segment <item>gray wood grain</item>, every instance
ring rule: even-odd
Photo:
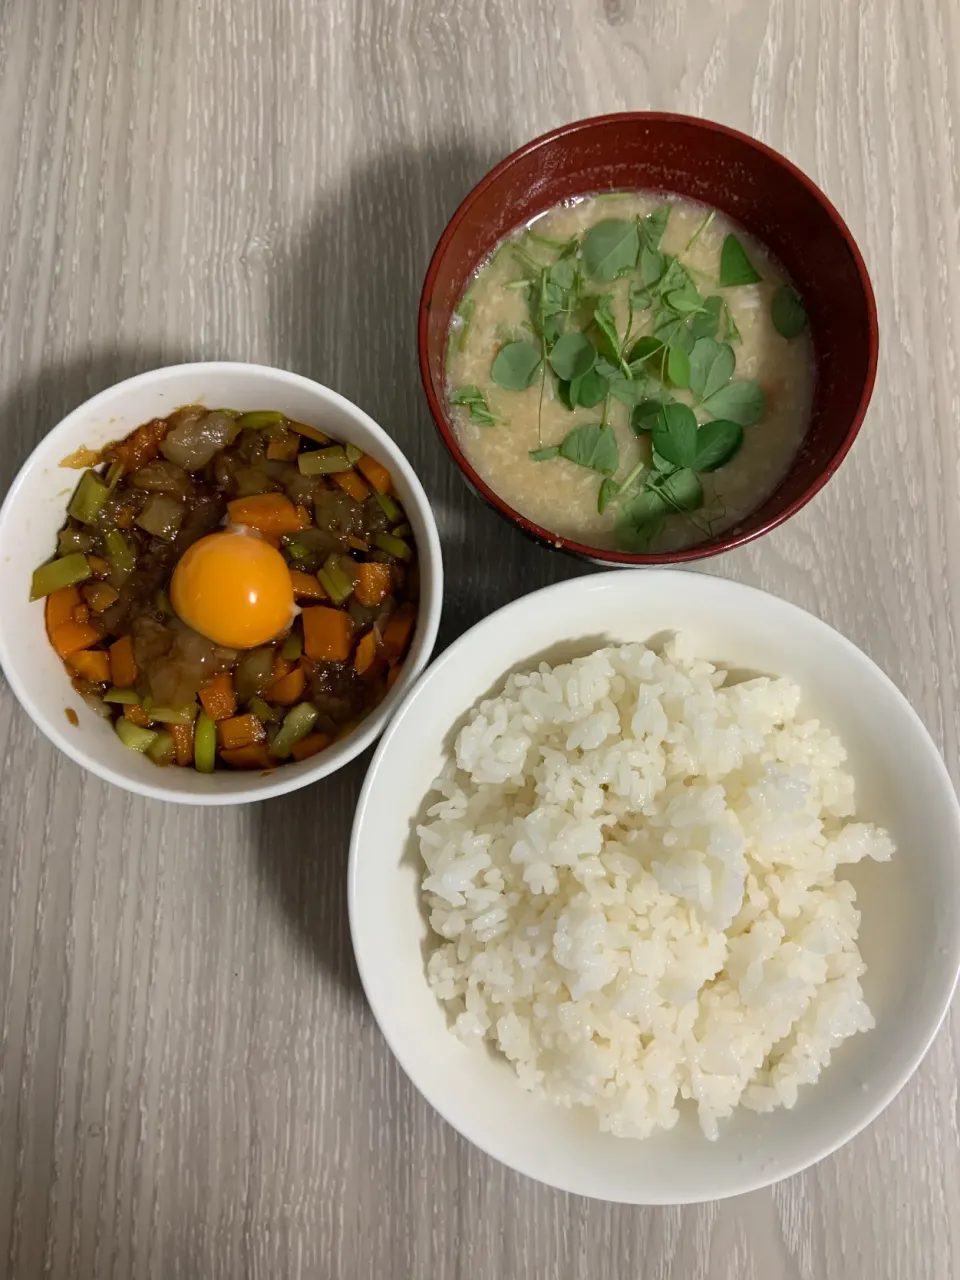
[[[843,211],[870,262],[884,331],[879,382],[866,428],[840,474],[804,513],[775,534],[705,568],[770,589],[821,615],[870,653],[912,699],[960,777],[957,634],[960,621],[958,160],[960,4],[955,0],[408,0],[0,0],[0,493],[37,439],[86,396],[133,372],[186,358],[229,357],[275,363],[320,379],[359,402],[397,436],[421,474],[437,508],[450,571],[442,643],[509,598],[578,571],[574,564],[524,544],[467,495],[436,444],[415,369],[415,305],[431,247],[455,205],[495,159],[544,128],[596,111],[649,107],[701,113],[758,134],[807,169]],[[242,811],[194,812],[137,800],[87,777],[43,741],[0,683],[0,1273],[3,1277],[420,1279],[907,1280],[960,1277],[960,1123],[957,1019],[950,1021],[915,1080],[876,1125],[830,1160],[772,1190],[704,1208],[639,1210],[581,1201],[524,1181],[468,1147],[416,1095],[386,1051],[360,993],[345,921],[345,843],[365,761],[311,790]]]

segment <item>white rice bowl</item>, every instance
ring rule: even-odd
[[[885,830],[854,819],[854,781],[842,768],[847,754],[839,740],[816,721],[798,718],[801,690],[792,680],[760,678],[725,686],[725,673],[696,658],[680,635],[659,654],[639,643],[605,648],[565,664],[509,677],[500,696],[483,701],[470,715],[435,786],[439,794],[417,832],[426,873],[421,884],[436,937],[428,961],[428,981],[464,1041],[491,1041],[511,1062],[522,1087],[557,1104],[593,1108],[601,1129],[638,1139],[675,1125],[684,1106],[693,1106],[708,1139],[739,1105],[759,1113],[795,1105],[800,1085],[815,1083],[841,1041],[874,1025],[859,982],[866,969],[857,946],[860,920],[854,888],[836,872],[864,858],[887,861],[895,850]]]

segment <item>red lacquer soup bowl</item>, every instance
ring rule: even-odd
[[[786,159],[751,137],[713,122],[672,114],[624,112],[568,124],[529,143],[502,161],[472,190],[454,214],[434,251],[421,295],[418,341],[422,381],[440,436],[468,483],[506,518],[537,541],[596,562],[630,565],[688,561],[730,550],[774,528],[803,507],[833,475],[857,436],[874,386],[878,347],[876,308],[872,288],[861,254],[841,216],[814,183]],[[811,421],[801,448],[777,489],[748,516],[717,536],[682,551],[640,554],[589,547],[537,525],[503,501],[472,467],[459,446],[445,396],[446,345],[453,312],[473,273],[506,235],[562,201],[589,193],[643,189],[674,192],[718,208],[763,242],[780,261],[801,294],[808,316],[815,357],[815,386]]]

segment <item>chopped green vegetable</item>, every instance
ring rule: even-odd
[[[403,509],[394,497],[389,494],[378,494],[376,496],[379,504],[384,514],[392,524],[397,522],[403,517]]]
[[[482,426],[492,426],[503,420],[491,410],[483,394],[476,385],[471,384],[461,387],[450,396],[451,403],[462,406],[468,409],[472,421]]]
[[[307,558],[311,554],[308,548],[295,539],[291,539],[285,542],[284,546],[291,558],[295,560],[302,560]]]
[[[309,452],[301,453],[298,457],[298,466],[301,474],[308,476],[323,474],[330,474],[349,470],[352,466],[344,448],[340,445]]]
[[[152,720],[161,723],[184,725],[192,724],[197,716],[198,704],[195,702],[179,708],[174,708],[156,705],[151,698],[147,697],[143,703],[144,710]]]
[[[141,699],[134,689],[114,688],[109,689],[103,696],[105,702],[126,705],[139,705]]]
[[[155,741],[146,747],[146,753],[155,764],[161,766],[167,766],[173,762],[175,755],[175,746],[173,736],[166,730],[159,730],[154,735]]]
[[[254,696],[247,704],[249,711],[264,723],[270,723],[276,719],[278,713],[259,696]]]
[[[403,538],[410,536],[412,532],[412,529],[409,523],[404,522],[394,527],[391,532],[394,537]]]
[[[301,657],[303,650],[303,643],[301,635],[296,631],[291,631],[284,641],[281,650],[281,656],[284,660],[291,661],[296,661]]]
[[[82,523],[94,524],[110,492],[108,486],[95,471],[87,470],[82,477],[68,507],[68,514]]]
[[[136,557],[134,552],[127,543],[122,533],[118,530],[111,530],[106,535],[104,540],[108,558],[113,568],[124,574],[128,574],[136,568]]]
[[[533,460],[539,462],[553,459],[559,456],[560,452],[559,446],[554,445],[552,446],[545,446],[538,449],[529,451],[528,456]]]
[[[403,539],[388,533],[380,533],[375,535],[374,542],[376,546],[385,552],[403,561],[409,561],[412,557],[412,549]]]
[[[106,483],[108,490],[112,492],[123,475],[124,467],[121,461],[118,459],[111,463],[106,476]]]
[[[243,413],[236,420],[237,426],[241,429],[251,429],[256,430],[280,423],[286,420],[281,412],[261,410]]]
[[[39,567],[33,574],[32,579],[30,599],[36,600],[63,588],[76,585],[88,579],[91,575],[89,564],[86,556],[79,552],[74,552]]]
[[[303,702],[292,708],[285,717],[282,725],[269,749],[271,755],[281,759],[289,756],[294,746],[310,733],[318,717],[318,710],[311,702]]]
[[[217,734],[215,722],[202,710],[197,718],[194,739],[194,764],[197,771],[203,773],[213,773],[215,766],[216,758]]]
[[[331,554],[327,559],[323,567],[318,570],[318,577],[321,584],[333,603],[338,606],[346,601],[353,592],[354,588],[354,581],[342,568],[336,554]]]
[[[157,732],[143,728],[125,718],[121,718],[116,722],[115,730],[122,743],[129,749],[142,753],[146,752],[156,741],[159,736]]]
[[[352,465],[355,465],[364,455],[364,450],[351,443],[347,443],[344,448],[345,454]]]

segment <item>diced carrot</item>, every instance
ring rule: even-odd
[[[81,624],[89,622],[90,616],[90,610],[88,605],[84,599],[73,609],[73,621]]]
[[[51,642],[59,655],[64,658],[77,651],[89,648],[101,638],[100,633],[97,628],[88,622],[78,623],[71,619],[56,627],[50,636]]]
[[[371,494],[369,489],[354,469],[332,473],[332,478],[339,487],[357,502],[363,502]]]
[[[283,658],[279,648],[275,654],[270,680],[271,684],[283,678],[292,668],[294,664]]]
[[[381,494],[385,494],[390,490],[392,483],[389,471],[369,455],[364,454],[358,461],[356,466],[374,489]]]
[[[70,655],[68,662],[71,668],[81,677],[93,683],[111,683],[110,661],[108,653],[103,650],[81,650]]]
[[[411,638],[416,617],[416,611],[412,605],[407,604],[400,606],[388,621],[383,633],[383,642],[384,648],[391,659],[397,659],[403,655]]]
[[[134,520],[134,513],[131,507],[124,506],[119,508],[114,518],[116,526],[121,529],[132,527]]]
[[[276,493],[264,493],[236,499],[227,504],[228,517],[232,523],[249,526],[268,536],[277,537],[298,532],[307,526],[293,503],[285,495]]]
[[[219,721],[217,728],[221,748],[228,750],[251,746],[263,741],[265,737],[265,730],[261,721],[252,712]]]
[[[330,735],[318,732],[307,735],[292,747],[291,752],[294,759],[299,761],[310,757],[325,749],[331,743]]]
[[[46,598],[45,611],[45,620],[48,633],[51,637],[54,631],[66,622],[73,621],[73,611],[81,603],[81,598],[79,588],[75,586],[67,586],[50,593]]]
[[[363,551],[368,551],[368,543],[361,538],[351,535],[346,538],[347,545],[356,550]]]
[[[288,419],[287,424],[289,428],[298,434],[314,441],[320,444],[330,444],[330,437],[318,429],[299,422],[293,421]]]
[[[168,724],[167,729],[173,738],[175,753],[175,761],[177,765],[184,766],[189,765],[193,759],[194,733],[194,724]]]
[[[95,613],[102,613],[119,599],[119,592],[106,582],[94,582],[82,586],[81,593],[90,609]]]
[[[96,555],[88,555],[87,559],[91,573],[94,578],[103,578],[107,577],[110,571],[110,567],[108,561]]]
[[[377,655],[377,639],[376,632],[372,629],[359,640],[354,659],[354,668],[358,674],[363,674],[371,667]]]
[[[354,594],[358,602],[365,607],[373,608],[380,604],[389,592],[393,583],[390,565],[377,562],[359,563],[354,568],[356,578],[354,590]]]
[[[236,709],[236,700],[231,675],[226,672],[220,672],[199,691],[199,697],[205,711],[212,721],[219,722],[235,715]]]
[[[289,461],[296,459],[299,449],[299,439],[293,431],[284,431],[268,441],[266,454],[267,458],[272,460]]]
[[[306,678],[302,669],[298,666],[276,681],[267,686],[264,696],[267,701],[277,703],[281,705],[292,705],[299,701],[306,685]]]
[[[402,663],[396,662],[391,664],[387,676],[387,688],[392,689],[394,685],[399,678],[402,672]]]
[[[295,597],[316,600],[323,600],[327,598],[326,593],[315,574],[309,574],[299,570],[291,569],[290,574]]]
[[[110,659],[113,679],[118,688],[132,688],[136,682],[138,670],[134,655],[132,640],[131,636],[127,635],[121,637],[110,646]]]
[[[139,727],[146,728],[152,724],[152,720],[142,706],[138,704],[125,704],[123,710],[124,717]]]
[[[221,759],[233,768],[250,769],[269,769],[275,767],[277,762],[271,759],[265,744],[261,742],[238,747],[221,749],[220,754]]]
[[[322,606],[305,609],[301,615],[304,632],[304,649],[308,657],[318,661],[345,661],[349,659],[352,645],[353,623],[348,613],[339,610]]]

